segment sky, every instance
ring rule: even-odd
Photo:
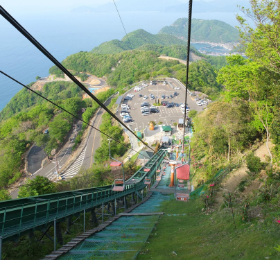
[[[89,6],[94,7],[113,1],[111,0],[78,0],[80,1],[74,0],[49,0],[45,1],[39,0],[1,0],[0,4],[7,10],[11,12],[18,12],[22,13],[43,12],[54,11],[54,7],[57,11],[62,10],[68,11],[74,8],[82,6]],[[218,0],[194,0],[195,2],[198,1],[214,2]],[[180,0],[180,2],[185,3],[189,2],[189,0]],[[236,0],[224,0],[224,2],[233,2]],[[170,0],[170,5],[172,5],[172,0]],[[116,0],[117,2],[121,0]],[[245,0],[243,1],[249,1]]]

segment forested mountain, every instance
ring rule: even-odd
[[[224,43],[230,43],[237,42],[239,37],[238,30],[228,24],[221,21],[216,20],[212,20],[192,19],[192,23],[191,42],[201,42]],[[188,18],[180,18],[174,22],[171,26],[167,26],[161,29],[159,33],[161,34],[163,33],[175,36],[186,41],[188,33]]]
[[[118,40],[114,40],[103,43],[97,47],[92,50],[92,53],[105,54],[113,54],[120,53],[124,51],[135,49],[140,50],[157,52],[159,55],[163,55],[180,59],[186,60],[187,56],[186,45],[186,41],[181,40],[172,35],[162,34],[153,35],[143,30],[137,30],[132,32],[125,37],[120,41]],[[191,47],[191,52],[196,55],[208,61],[212,65],[219,69],[226,65],[226,61],[225,57],[218,57],[203,55],[192,46]],[[55,67],[51,68],[55,70]]]
[[[50,154],[51,150],[57,148],[63,141],[73,123],[73,118],[66,113],[61,111],[52,105],[46,102],[27,90],[23,89],[15,96],[1,113],[0,134],[0,188],[4,188],[16,181],[21,175],[20,170],[23,155],[32,143],[36,142],[39,146],[43,146],[46,152]],[[159,54],[153,51],[135,50],[112,54],[97,54],[89,52],[80,52],[68,57],[63,61],[63,65],[68,69],[80,72],[88,72],[99,77],[105,76],[109,85],[113,86],[112,90],[98,94],[98,98],[104,102],[114,91],[125,92],[124,88],[128,85],[141,80],[147,80],[153,77],[159,76],[168,77],[175,77],[184,82],[186,81],[186,66],[176,61],[172,61],[162,60],[158,58]],[[80,113],[82,107],[87,109],[83,114],[83,118],[87,123],[99,106],[90,100],[81,100],[81,91],[75,84],[67,82],[54,82],[45,84],[40,93],[44,96],[54,101],[66,109],[74,114]],[[208,95],[215,97],[222,87],[216,81],[216,72],[210,64],[203,60],[190,65],[190,89],[202,90]],[[60,71],[53,66],[49,71],[60,76]],[[44,135],[43,130],[49,128],[49,135]]]
[[[186,45],[186,42],[175,37],[175,36],[163,34],[158,34],[156,35],[149,33],[142,29],[140,29],[130,33],[126,36],[120,41],[118,40],[114,40],[103,43],[97,47],[96,47],[91,51],[94,53],[105,54],[109,54],[118,53],[126,50],[130,50],[138,48],[144,45],[151,44],[167,46],[172,45]]]
[[[104,55],[87,52],[80,52],[68,57],[63,61],[63,65],[72,70],[79,71],[88,72],[99,77],[106,76],[109,85],[121,88],[138,81],[147,80],[153,77],[161,75],[166,76],[175,77],[184,82],[186,81],[186,66],[176,61],[172,61],[162,60],[158,58],[159,54],[154,51],[135,50],[131,51],[125,51],[115,54],[108,54]],[[221,87],[215,82],[216,74],[214,69],[210,64],[203,60],[201,61],[191,64],[190,69],[192,75],[196,75],[192,79],[191,88],[193,89],[197,88],[202,89],[208,94],[218,93]]]

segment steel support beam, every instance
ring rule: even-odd
[[[85,234],[85,230],[86,220],[86,210],[84,208],[84,232]]]
[[[102,225],[104,221],[104,216],[103,218],[104,214],[104,204],[102,202]]]
[[[56,251],[56,219],[54,219],[54,251]]]
[[[0,260],[2,260],[2,236],[0,236]]]
[[[96,216],[95,209],[94,207],[91,211],[91,222],[93,222],[97,227],[99,225],[97,217]]]

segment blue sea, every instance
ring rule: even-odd
[[[18,13],[14,15],[15,19],[27,29],[57,60],[61,61],[71,54],[81,51],[89,51],[103,42],[115,39],[122,39],[125,35],[117,13],[57,13],[34,14],[33,13],[23,14]],[[48,70],[53,64],[45,57],[26,39],[7,22],[4,18],[0,16],[0,69],[25,84],[35,81],[36,76],[44,77],[48,75]],[[140,28],[152,33],[158,33],[161,28],[165,26],[170,25],[178,18],[187,17],[187,13],[172,13],[170,14],[158,12],[127,12],[121,14],[127,33]],[[10,100],[22,87],[6,78],[1,73],[0,78],[0,112]],[[235,19],[235,13],[198,13],[193,15],[193,18],[208,19],[217,19],[228,23],[234,26],[238,24]]]

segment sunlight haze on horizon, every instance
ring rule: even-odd
[[[47,12],[54,12],[61,11],[66,12],[71,11],[71,9],[80,7],[84,6],[95,7],[109,3],[113,3],[113,0],[82,0],[78,1],[74,0],[68,0],[66,5],[65,1],[50,0],[46,2],[44,2],[33,0],[24,0],[26,1],[18,0],[2,0],[1,5],[7,10],[11,12],[22,13],[20,14],[38,12],[38,13]],[[176,1],[170,0],[165,0],[164,2],[171,6],[175,5],[179,3],[188,3],[190,0],[180,0]],[[221,2],[221,0],[194,0],[194,2],[211,2],[215,3]],[[240,0],[223,0],[222,3],[228,3],[241,2]],[[116,0],[116,3],[121,2],[125,2],[129,0]],[[243,0],[244,3],[250,0]],[[146,0],[142,2],[147,2]]]

